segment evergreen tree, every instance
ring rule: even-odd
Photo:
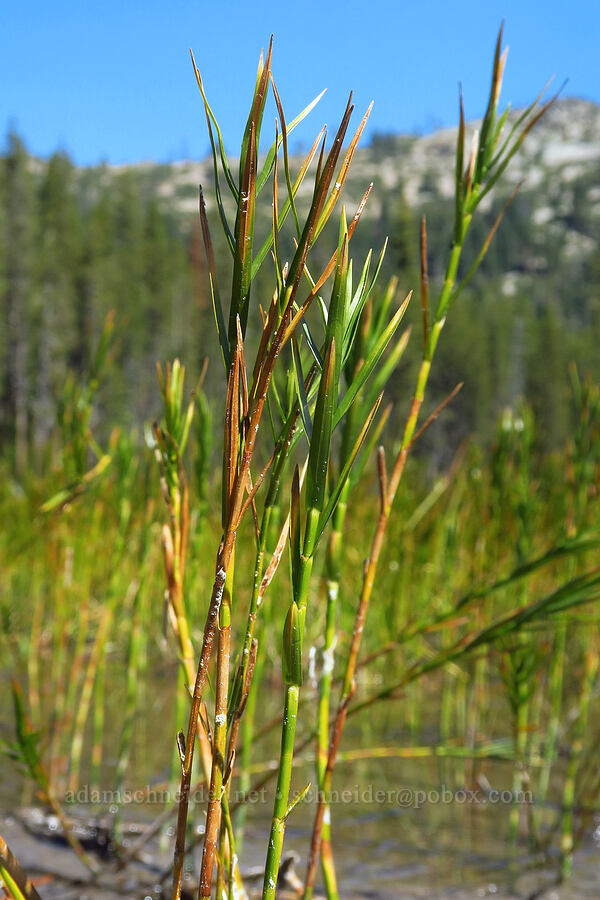
[[[567,386],[567,361],[564,356],[563,328],[558,313],[551,302],[541,312],[536,324],[536,335],[530,335],[528,368],[527,395],[530,399],[538,426],[538,435],[544,450],[555,450],[564,440],[567,433],[569,406]]]
[[[31,401],[36,423],[36,436],[43,441],[47,438],[53,423],[55,402],[60,395],[68,369],[82,366],[86,316],[83,280],[83,244],[82,223],[74,191],[72,164],[64,154],[55,154],[49,161],[39,189],[38,218],[38,232],[36,244],[34,312],[36,325],[32,331],[30,349]]]
[[[2,399],[0,417],[0,438],[3,448],[10,448],[17,473],[21,474],[26,470],[28,458],[29,412],[28,406],[29,384],[27,360],[30,329],[30,308],[32,281],[34,218],[33,182],[27,153],[23,143],[15,133],[9,133],[8,148],[2,164],[3,193],[5,210],[3,242],[5,247],[3,289],[1,298],[5,328],[5,338],[2,350]]]
[[[402,195],[395,204],[394,213],[391,221],[390,236],[390,253],[394,270],[397,274],[401,283],[416,288],[419,274],[419,228],[413,213]]]

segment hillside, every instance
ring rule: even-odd
[[[522,150],[509,166],[500,190],[503,195],[523,180],[521,192],[531,198],[531,226],[535,241],[550,236],[560,238],[561,254],[550,261],[539,259],[522,265],[539,269],[578,257],[584,257],[595,249],[600,228],[600,106],[584,100],[566,99],[557,102],[528,137]],[[357,149],[346,190],[346,203],[350,209],[357,204],[366,185],[373,181],[374,189],[365,213],[365,219],[380,219],[391,197],[401,197],[415,213],[435,201],[452,200],[454,193],[453,162],[456,139],[456,129],[445,129],[425,136],[376,135],[369,146]],[[107,183],[110,178],[128,172],[135,172],[145,192],[157,196],[168,215],[179,217],[183,229],[189,226],[189,220],[196,217],[198,205],[198,184],[204,185],[208,209],[213,206],[213,169],[211,160],[196,162],[187,160],[168,164],[141,163],[135,166],[106,167],[98,183]],[[307,179],[299,195],[309,197],[311,185]],[[480,122],[469,124],[467,144]],[[82,177],[87,186],[95,180],[89,171]],[[518,110],[509,117],[509,124],[519,116]]]
[[[181,355],[194,376],[206,356],[217,358],[198,217],[198,184],[204,187],[222,284],[227,284],[229,257],[214,208],[211,160],[77,168],[61,153],[47,161],[31,158],[18,138],[12,135],[0,172],[4,242],[0,250],[0,298],[8,328],[0,345],[3,393],[0,442],[5,449],[30,442],[42,446],[54,427],[68,371],[87,366],[90,342],[98,334],[108,309],[117,310],[116,364],[107,375],[101,397],[102,421],[140,424],[156,411],[155,361]],[[600,286],[600,107],[584,100],[564,99],[555,104],[530,135],[470,229],[465,265],[474,257],[515,185],[523,181],[479,272],[451,316],[444,335],[431,401],[437,401],[461,379],[466,387],[424,448],[444,461],[463,437],[474,432],[484,444],[492,438],[501,409],[528,399],[541,423],[545,446],[554,447],[564,438],[570,413],[567,369],[571,360],[600,379]],[[423,136],[376,135],[369,145],[357,150],[343,199],[352,212],[370,181],[375,185],[351,248],[358,264],[371,246],[377,253],[387,235],[390,240],[381,276],[399,273],[402,293],[418,285],[418,222],[423,213],[427,216],[430,276],[439,280],[451,235],[455,130],[447,129]],[[269,231],[271,205],[267,187],[257,206],[258,228]],[[260,296],[269,290],[267,260],[253,290]],[[392,390],[401,412],[405,393],[401,374]],[[298,205],[308,202],[311,190],[310,176],[300,191]],[[315,268],[329,243],[322,238],[314,248]],[[416,362],[419,343],[412,342],[406,365]],[[216,365],[208,380],[220,377]]]

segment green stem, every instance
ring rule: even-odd
[[[515,747],[516,763],[513,775],[513,803],[510,814],[509,825],[509,839],[513,844],[517,841],[521,816],[521,806],[520,795],[529,782],[527,764],[528,727],[529,717],[529,702],[521,699],[517,706],[515,722]]]
[[[293,757],[300,688],[297,684],[286,685],[284,714],[281,743],[280,761],[268,852],[266,861],[262,900],[274,900],[283,845],[293,762]]]
[[[73,730],[70,763],[69,790],[73,793],[77,791],[85,728],[89,711],[97,670],[101,657],[104,652],[113,621],[114,607],[114,602],[109,602],[102,614],[86,670],[75,718]]]
[[[437,344],[446,320],[446,313],[452,297],[464,241],[471,219],[471,213],[463,209],[462,224],[450,255],[436,316],[428,336],[418,374],[413,398],[403,434],[401,448],[396,459],[382,503],[382,507],[373,538],[370,555],[366,566],[350,651],[348,655],[342,690],[337,712],[327,769],[328,789],[330,790],[331,775],[337,754],[347,710],[354,688],[354,678],[365,620],[375,583],[375,577],[393,503],[402,477],[424,397]],[[310,900],[313,894],[317,860],[320,852],[325,809],[324,799],[328,793],[322,793],[315,818],[305,885],[304,900]]]
[[[33,722],[41,722],[40,682],[39,663],[42,647],[42,625],[45,607],[43,590],[38,592],[34,607],[31,630],[27,665],[28,669],[29,703]]]
[[[279,493],[281,480],[288,457],[298,416],[298,410],[294,409],[283,428],[283,434],[270,479],[257,540],[252,593],[250,601],[239,668],[236,677],[232,702],[232,710],[234,714],[240,702],[246,681],[252,642],[254,636],[257,613],[262,599],[260,590],[265,567],[265,554],[273,520],[277,518]],[[231,733],[229,753],[235,749],[237,729]]]
[[[294,745],[299,701],[300,686],[302,681],[301,658],[301,650],[304,634],[304,626],[310,581],[313,565],[313,556],[319,517],[319,510],[310,507],[307,514],[303,546],[293,587],[294,594],[288,616],[296,625],[298,632],[296,636],[300,649],[300,656],[293,659],[294,666],[291,665],[292,655],[290,647],[285,644],[291,640],[287,632],[287,620],[283,638],[283,654],[288,656],[288,661],[284,668],[284,677],[289,680],[286,686],[279,767],[277,785],[266,864],[262,896],[263,900],[274,900],[283,844],[291,781]]]
[[[326,770],[329,745],[329,727],[331,700],[331,691],[334,668],[334,651],[336,640],[335,627],[341,574],[341,546],[346,514],[349,483],[347,483],[334,514],[333,525],[328,545],[326,564],[326,619],[322,669],[319,686],[318,708],[317,761],[318,787],[322,789]],[[328,900],[338,897],[338,892],[331,843],[331,813],[330,806],[325,800],[326,806],[322,835],[321,854],[321,861]]]
[[[103,740],[105,728],[105,688],[106,666],[106,654],[101,654],[98,664],[94,689],[93,718],[93,743],[91,757],[90,782],[92,786],[100,787],[103,752]]]
[[[550,684],[550,717],[546,731],[546,738],[543,755],[544,763],[540,776],[537,791],[538,803],[541,807],[545,802],[548,790],[551,771],[556,755],[561,716],[565,653],[567,630],[566,620],[563,619],[558,623],[553,644],[549,678]]]
[[[0,877],[7,895],[15,900],[40,900],[39,895],[30,879],[21,867],[18,861],[0,835]]]
[[[251,790],[251,781],[250,768],[252,761],[252,751],[254,736],[254,728],[256,709],[261,679],[266,657],[262,653],[257,656],[254,674],[242,720],[241,733],[239,788],[240,795],[244,796]],[[236,842],[239,854],[241,854],[243,845],[245,827],[248,809],[248,803],[240,803],[235,810],[234,815]]]
[[[574,808],[576,797],[577,778],[580,766],[587,727],[592,690],[598,669],[599,661],[597,636],[590,640],[589,634],[584,637],[584,671],[580,688],[578,716],[574,726],[571,749],[563,791],[563,814],[561,826],[561,875],[566,878],[572,874],[574,841]]]
[[[117,796],[124,786],[131,750],[137,699],[138,671],[141,640],[141,628],[139,608],[139,585],[134,583],[135,596],[133,602],[133,608],[130,612],[132,617],[129,638],[128,657],[126,683],[125,716],[121,733],[115,781]],[[115,820],[115,832],[119,839],[121,823],[119,814]]]

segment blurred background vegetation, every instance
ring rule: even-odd
[[[538,849],[561,843],[563,873],[570,869],[572,851],[598,808],[597,725],[599,644],[597,638],[597,487],[600,464],[600,107],[578,100],[557,102],[527,139],[522,156],[468,232],[472,261],[517,182],[528,177],[507,211],[483,264],[454,308],[440,343],[423,420],[463,380],[464,388],[418,442],[410,459],[387,542],[358,679],[357,705],[402,696],[403,705],[380,703],[376,715],[353,718],[352,739],[388,761],[368,776],[398,784],[398,758],[448,757],[437,775],[467,785],[486,773],[502,786],[532,784],[541,811],[528,823],[518,808],[496,810],[492,832],[527,839]],[[0,337],[0,558],[4,579],[0,596],[2,676],[0,741],[21,769],[25,781],[3,783],[0,805],[15,806],[32,797],[32,783],[46,804],[78,788],[175,784],[181,766],[171,738],[184,719],[186,696],[178,687],[177,649],[164,626],[164,576],[159,534],[164,517],[150,422],[162,416],[155,362],[182,358],[189,395],[202,377],[185,465],[190,491],[190,553],[185,575],[192,641],[200,644],[216,534],[221,530],[218,492],[222,374],[198,215],[198,183],[212,196],[212,165],[209,161],[78,168],[61,152],[44,161],[30,155],[18,134],[10,133],[0,160],[0,301],[5,327]],[[357,152],[344,194],[351,214],[371,180],[375,187],[351,246],[358,263],[390,237],[381,278],[399,275],[398,297],[419,286],[419,217],[427,216],[429,276],[440,287],[454,215],[452,165],[456,133],[450,130],[422,137],[379,135]],[[247,789],[275,750],[258,697],[261,684],[280,685],[280,623],[290,592],[285,564],[260,620],[264,657],[245,715],[265,729],[261,746],[248,726],[240,783]],[[344,549],[345,577],[340,615],[341,651],[347,645],[361,582],[366,524],[376,515],[376,475],[359,490]],[[389,390],[394,406],[384,440],[393,445],[406,416],[420,353],[420,304],[412,302],[413,336]],[[549,615],[507,636],[483,628],[516,607],[540,601]],[[422,659],[438,661],[430,676],[387,693],[383,688]],[[214,206],[208,210],[221,284],[227,284],[228,256]],[[447,665],[443,653],[479,628],[481,650]],[[252,296],[268,306],[268,260],[256,279]],[[307,640],[321,647],[323,611],[312,620]],[[270,230],[270,205],[257,211],[258,232]],[[575,597],[573,610],[560,607],[561,589]],[[238,568],[253,568],[249,550],[242,551]],[[313,255],[315,271],[326,262],[317,243]],[[249,321],[249,342],[256,340],[259,322]],[[241,607],[248,602],[248,584],[237,591]],[[253,546],[250,528],[241,545]]]
[[[99,389],[94,426],[105,437],[114,425],[139,428],[158,411],[154,363],[177,356],[184,359],[193,385],[206,358],[215,363],[218,354],[197,211],[198,183],[211,196],[212,169],[208,162],[76,168],[66,154],[57,153],[47,161],[31,157],[19,135],[10,133],[0,162],[0,304],[6,325],[0,340],[0,452],[14,473],[43,472],[52,459],[52,442],[68,377],[85,372],[108,311],[115,310],[114,364],[108,367]],[[462,379],[466,386],[436,428],[421,443],[418,452],[427,456],[434,472],[447,464],[466,435],[488,448],[501,410],[525,398],[534,409],[537,449],[547,453],[564,443],[572,427],[567,372],[569,362],[575,360],[581,372],[599,377],[600,303],[600,108],[584,101],[563,100],[553,108],[527,144],[522,159],[487,210],[473,224],[469,238],[473,248],[479,247],[517,180],[527,175],[480,269],[447,326],[429,400],[432,408]],[[446,131],[424,137],[376,135],[368,147],[359,151],[347,188],[349,209],[371,180],[375,187],[364,217],[369,221],[353,239],[353,256],[363,259],[372,240],[376,252],[387,234],[390,242],[381,277],[399,272],[401,293],[418,286],[418,228],[421,213],[427,216],[431,281],[441,279],[453,211],[450,178],[455,133]],[[402,391],[406,370],[419,360],[418,342],[413,341],[392,391],[399,419],[405,412]],[[205,388],[209,400],[220,379],[219,366],[209,365]],[[229,261],[215,226],[217,265]],[[264,208],[264,229],[268,230],[269,209]],[[209,208],[212,225],[217,212]]]

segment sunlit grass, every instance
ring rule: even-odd
[[[575,741],[564,776],[559,830],[562,874],[569,873],[577,828],[573,812],[583,780],[592,799],[600,786],[589,782],[590,714],[599,659],[593,603],[600,595],[600,576],[592,561],[600,542],[593,500],[598,466],[598,390],[573,374],[573,402],[577,427],[567,448],[548,461],[535,457],[535,421],[527,407],[503,413],[489,460],[472,447],[463,448],[450,471],[431,484],[411,452],[425,429],[434,426],[461,385],[427,419],[421,414],[447,317],[484,257],[502,216],[479,249],[465,246],[471,220],[549,104],[536,101],[511,126],[498,105],[505,60],[498,36],[488,106],[469,150],[461,97],[455,171],[455,215],[442,286],[429,285],[426,221],[421,222],[421,278],[414,297],[397,297],[397,283],[377,284],[386,245],[361,260],[352,259],[352,240],[372,187],[351,214],[340,201],[368,109],[344,150],[353,110],[351,97],[331,142],[322,130],[296,173],[288,154],[288,134],[314,107],[316,100],[288,124],[272,73],[272,45],[261,58],[236,175],[226,158],[216,117],[194,62],[213,152],[217,208],[231,257],[231,282],[220,284],[201,191],[199,211],[223,374],[220,404],[210,407],[200,384],[185,384],[185,367],[177,360],[158,367],[163,414],[140,441],[116,431],[103,449],[92,432],[92,412],[99,378],[109,361],[113,319],[109,318],[87,374],[68,383],[60,416],[61,450],[56,469],[16,499],[7,484],[0,497],[6,529],[1,541],[6,588],[2,603],[3,647],[14,686],[15,732],[7,742],[14,761],[70,831],[62,808],[84,783],[121,787],[134,778],[140,749],[150,741],[158,688],[152,665],[168,674],[161,687],[174,714],[160,729],[156,765],[178,787],[171,896],[181,897],[192,820],[205,822],[197,896],[209,900],[216,874],[217,896],[235,897],[243,891],[238,855],[250,814],[242,803],[229,807],[232,782],[248,790],[273,776],[276,784],[270,835],[265,835],[264,898],[275,898],[286,825],[304,794],[292,795],[292,769],[305,752],[314,754],[318,794],[303,896],[312,897],[320,859],[328,898],[338,897],[334,860],[335,820],[328,802],[347,720],[383,703],[396,703],[411,747],[355,748],[355,755],[453,758],[471,778],[483,758],[500,754],[514,763],[514,792],[534,786],[545,799],[559,764],[558,745],[572,734]],[[411,402],[400,432],[389,435],[388,381],[395,380],[409,339],[423,348],[416,379],[402,388]],[[523,815],[515,804],[505,827],[512,841],[525,835],[537,851],[553,839],[542,807]],[[420,744],[422,684],[439,684],[439,741],[431,748]],[[485,708],[501,682],[508,710],[505,733],[497,735]],[[266,98],[272,89],[279,118],[265,155],[259,148]],[[262,735],[280,731],[280,756],[275,769],[260,758]],[[267,683],[282,700],[269,721],[259,698]],[[421,336],[403,327],[409,302],[420,304]],[[254,296],[255,278],[261,266],[272,273],[270,296]],[[271,208],[270,233],[255,235],[257,203]],[[312,182],[312,200],[302,214],[295,204],[300,184]],[[196,780],[209,790],[205,810],[189,801]],[[381,676],[378,688],[360,686],[364,670]],[[317,686],[304,684],[310,648]],[[221,454],[217,473],[211,469],[211,445]],[[316,240],[326,265],[312,264]],[[577,715],[565,717],[567,699]]]

